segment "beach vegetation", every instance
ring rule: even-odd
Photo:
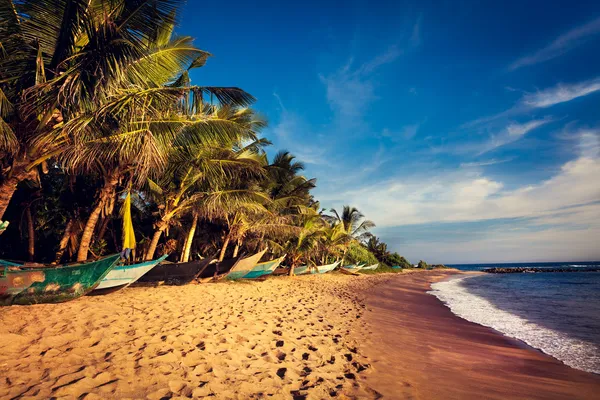
[[[304,164],[289,151],[282,150],[269,157],[266,150],[271,143],[261,134],[268,122],[252,107],[256,99],[238,87],[197,86],[191,83],[190,71],[202,68],[212,55],[194,45],[193,38],[173,34],[181,8],[181,1],[155,2],[97,0],[65,2],[37,0],[3,1],[0,9],[0,219],[12,222],[0,237],[0,255],[5,258],[55,262],[80,261],[120,251],[122,231],[118,209],[129,193],[131,200],[131,219],[138,238],[133,260],[148,260],[169,252],[171,261],[185,262],[202,257],[229,258],[253,254],[267,247],[269,258],[287,254],[286,266],[316,266],[334,262],[399,265],[402,259],[369,231],[376,225],[350,204],[326,213],[312,194],[317,180],[303,176]]]

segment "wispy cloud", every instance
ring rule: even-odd
[[[410,38],[410,42],[411,46],[416,47],[420,45],[422,40],[421,35],[421,30],[422,16],[419,16],[419,17],[415,22],[413,26],[412,33]]]
[[[392,141],[409,140],[416,136],[421,126],[421,122],[417,122],[419,123],[405,125],[398,131],[393,131],[387,128],[384,128],[381,134],[381,136],[391,139]]]
[[[596,18],[588,23],[573,29],[561,35],[545,47],[532,54],[528,55],[517,60],[509,66],[509,70],[515,70],[519,68],[544,62],[558,57],[583,43],[589,37],[600,33],[600,18]]]
[[[577,98],[589,95],[600,90],[600,78],[595,78],[595,79],[573,84],[559,84],[554,87],[533,93],[526,94],[522,99],[522,104],[528,107],[535,108],[546,108],[558,104],[570,101]]]
[[[331,109],[334,113],[335,119],[346,127],[356,126],[362,124],[362,120],[367,111],[370,104],[377,99],[375,92],[375,83],[372,75],[380,68],[385,65],[394,62],[402,53],[396,45],[390,47],[383,53],[366,62],[355,68],[353,67],[354,59],[351,58],[344,66],[337,71],[328,75],[320,74],[319,78],[326,88],[326,97]]]
[[[308,144],[308,142],[300,139],[312,131],[311,127],[307,124],[305,120],[298,115],[287,110],[278,93],[272,93],[280,104],[281,110],[279,121],[270,128],[273,135],[276,140],[276,144],[281,148],[286,148],[292,151],[295,156],[301,161],[309,164],[328,165],[329,161],[325,155],[328,149],[327,145],[323,143],[319,143],[315,145]],[[310,135],[315,137],[318,135]]]
[[[483,161],[475,162],[462,163],[459,165],[463,168],[473,168],[485,166],[489,166],[493,165],[500,164],[512,161],[514,158],[510,157],[512,158],[498,159],[492,159]]]
[[[508,109],[496,114],[480,118],[464,123],[460,128],[469,128],[528,113],[535,109],[548,108],[559,104],[568,102],[594,93],[600,91],[600,77],[576,83],[565,84],[561,83],[549,88],[530,93],[524,92],[524,94],[514,106]]]

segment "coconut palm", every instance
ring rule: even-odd
[[[254,99],[238,88],[193,87],[188,84],[187,69],[203,65],[209,54],[192,46],[190,38],[170,39],[180,1],[126,0],[118,2],[107,0],[52,1],[48,0],[0,0],[0,42],[3,46],[0,61],[0,156],[2,160],[2,177],[0,185],[0,218],[4,212],[19,182],[37,177],[39,166],[44,169],[46,161],[52,157],[66,157],[71,168],[87,164],[93,157],[98,165],[108,159],[130,158],[132,154],[141,155],[135,170],[141,176],[154,168],[154,164],[165,164],[164,157],[157,151],[162,141],[156,137],[158,132],[172,134],[184,127],[225,136],[231,127],[223,121],[206,122],[203,95],[209,94],[224,104],[247,105]],[[110,170],[105,177],[105,187],[99,194],[99,203],[106,203],[112,196],[117,174]]]
[[[341,215],[334,209],[329,210],[335,215],[331,216],[326,216],[324,217],[333,223],[342,225],[346,233],[353,238],[359,240],[364,239],[370,236],[369,230],[376,226],[372,221],[365,219],[364,215],[356,208],[346,205],[344,207]]]
[[[268,197],[262,193],[251,188],[242,188],[234,184],[239,181],[249,180],[262,174],[262,156],[253,151],[258,145],[255,141],[244,147],[235,145],[231,142],[221,143],[214,141],[202,146],[174,146],[166,173],[156,182],[149,178],[146,192],[150,199],[158,204],[158,218],[155,224],[155,231],[144,258],[148,260],[153,257],[162,234],[177,220],[189,212],[207,219],[221,218],[239,207],[260,208],[262,202],[268,201]],[[189,232],[185,245],[190,248],[194,232]]]

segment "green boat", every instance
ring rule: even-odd
[[[93,290],[118,262],[120,256],[116,254],[92,262],[50,267],[29,267],[17,264],[10,266],[0,262],[0,305],[18,304],[23,305],[43,303],[55,303],[67,301],[80,297]]]

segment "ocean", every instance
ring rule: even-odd
[[[489,274],[455,278],[433,284],[430,293],[436,296],[450,308],[453,313],[469,321],[493,328],[506,335],[520,340],[550,355],[572,367],[586,371],[600,374],[600,272],[551,272],[544,273]],[[539,267],[543,268],[600,266],[600,262],[485,264],[473,265],[448,265],[451,267],[468,271],[476,271],[492,267]]]

